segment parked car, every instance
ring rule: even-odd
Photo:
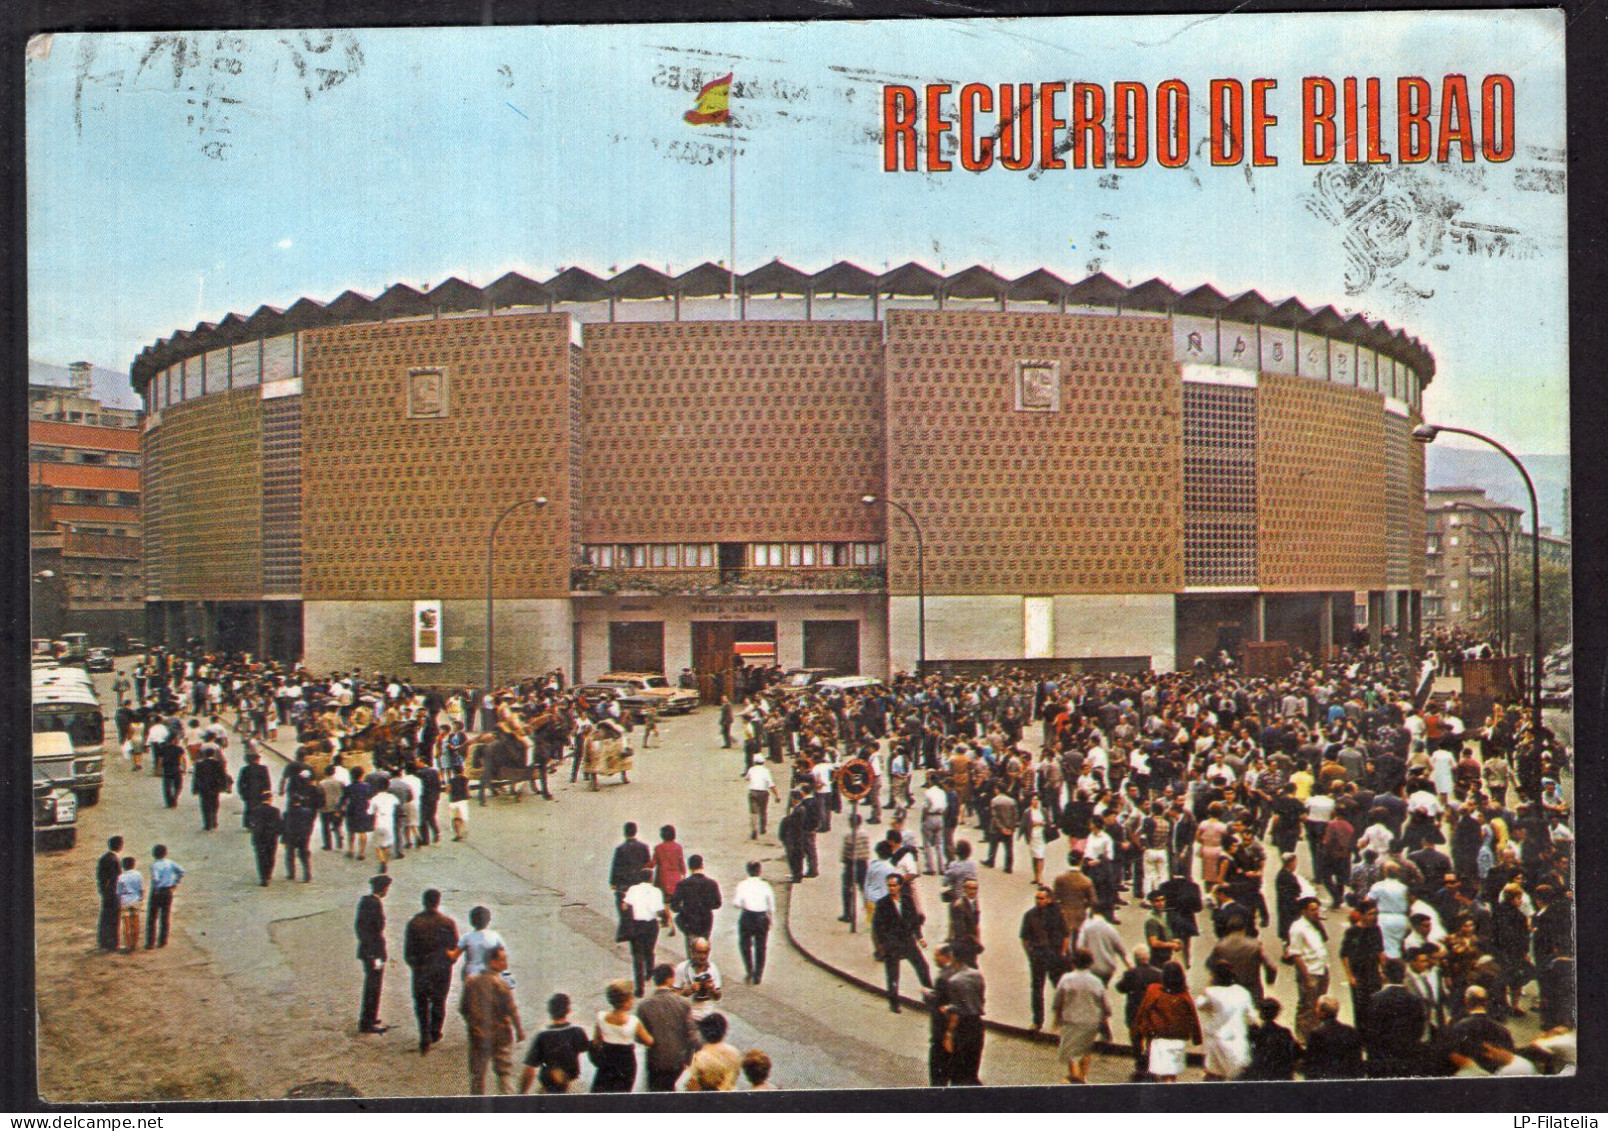
[[[622,706],[640,709],[652,707],[661,715],[686,714],[699,707],[700,699],[698,692],[673,686],[663,674],[635,672],[608,672],[584,685],[583,689],[603,689],[615,692]]]
[[[78,805],[77,798],[73,791],[57,780],[46,766],[35,763],[33,769],[34,831],[36,849],[42,847],[72,848],[76,844]]]
[[[818,685],[819,690],[824,692],[835,690],[842,692],[855,691],[863,691],[869,688],[879,687],[883,685],[883,681],[873,676],[857,675],[832,677],[822,680]]]
[[[89,649],[84,666],[85,670],[89,672],[112,672],[114,668],[114,658],[111,650],[102,646]]]
[[[838,669],[821,667],[794,668],[785,672],[774,686],[775,691],[784,696],[794,695],[814,689],[824,680],[835,675]]]

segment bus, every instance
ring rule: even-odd
[[[45,742],[35,739],[35,764],[44,766],[57,783],[72,790],[81,805],[87,807],[98,803],[104,780],[106,729],[104,712],[92,686],[70,678],[62,678],[60,673],[73,669],[36,672],[33,689],[33,732],[36,736],[60,734],[65,738]]]

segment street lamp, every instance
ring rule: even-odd
[[[917,544],[918,604],[918,677],[924,674],[925,658],[925,597],[924,574],[924,546],[922,530],[915,516],[907,506],[890,499],[880,499],[874,495],[869,494],[862,496],[861,502],[869,507],[880,501],[898,510],[905,515],[910,522],[915,532]]]
[[[545,507],[549,500],[544,496],[517,500],[505,508],[493,522],[488,535],[486,548],[486,694],[491,695],[495,689],[493,652],[494,646],[494,605],[493,588],[495,543],[497,533],[503,521],[515,510],[523,506]]]
[[[1526,768],[1524,785],[1532,800],[1539,803],[1541,795],[1541,749],[1543,657],[1542,652],[1540,547],[1539,507],[1533,481],[1523,463],[1506,447],[1491,437],[1470,429],[1426,423],[1415,426],[1411,433],[1413,440],[1426,445],[1433,442],[1442,432],[1464,435],[1479,440],[1500,452],[1520,474],[1528,493],[1532,523],[1532,652],[1531,695],[1533,716],[1532,733],[1535,758]]]

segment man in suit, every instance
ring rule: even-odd
[[[311,841],[316,819],[313,797],[303,789],[292,790],[284,816],[281,838],[284,846],[287,869],[287,879],[294,881],[297,861],[301,863],[304,882],[310,882]]]
[[[617,941],[625,941],[628,933],[628,913],[623,902],[624,892],[637,883],[641,872],[649,867],[651,856],[648,846],[636,838],[638,828],[634,822],[626,822],[623,827],[624,840],[614,851],[610,871],[609,883],[614,892],[618,916]]]
[[[1318,1000],[1316,1008],[1318,1024],[1308,1035],[1303,1063],[1303,1076],[1307,1079],[1353,1079],[1362,1076],[1363,1040],[1357,1029],[1338,1021],[1339,1002],[1333,997],[1324,996]]]
[[[1147,1071],[1148,1053],[1148,1039],[1133,1032],[1135,1016],[1149,986],[1161,983],[1162,971],[1152,963],[1152,952],[1147,945],[1136,945],[1132,951],[1133,963],[1114,984],[1113,989],[1125,995],[1125,1020],[1135,1061],[1134,1079],[1143,1079]]]
[[[1462,1017],[1450,1024],[1445,1031],[1443,1044],[1446,1049],[1478,1062],[1489,1071],[1496,1067],[1484,1051],[1487,1045],[1510,1052],[1516,1047],[1509,1028],[1490,1017],[1487,1012],[1489,1000],[1486,989],[1474,984],[1465,990],[1465,1011]]]
[[[1304,895],[1316,894],[1310,885],[1304,885],[1297,872],[1297,854],[1290,850],[1282,855],[1282,867],[1275,877],[1275,892],[1277,935],[1281,941],[1288,941],[1290,927],[1301,914],[1299,902]]]
[[[248,740],[246,765],[241,768],[236,784],[236,789],[244,804],[242,827],[253,829],[253,815],[256,808],[272,795],[271,777],[268,768],[261,764],[261,756]]]
[[[279,842],[283,832],[284,824],[281,812],[272,802],[272,794],[264,791],[254,806],[249,807],[251,836],[261,886],[269,886],[277,855]]]
[[[673,988],[675,970],[670,964],[658,964],[652,971],[653,992],[642,1000],[637,1008],[637,1017],[652,1039],[647,1055],[647,1086],[649,1092],[671,1092],[701,1042],[693,1020],[691,1001]]]
[[[363,964],[364,980],[359,1025],[361,1033],[384,1033],[390,1028],[381,1022],[378,1015],[385,965],[388,955],[384,931],[386,921],[382,902],[391,886],[391,877],[378,874],[369,880],[371,892],[359,899],[354,926],[358,941],[357,958]]]
[[[704,862],[701,855],[693,854],[688,859],[689,873],[677,884],[669,905],[675,916],[675,925],[682,931],[690,959],[694,940],[712,937],[715,911],[723,905],[719,884],[703,872]]]
[[[1428,1017],[1428,1009],[1424,1002],[1405,987],[1406,966],[1400,958],[1386,958],[1383,962],[1385,986],[1369,998],[1362,1033],[1367,1059],[1368,1077],[1379,1078],[1417,1074],[1422,1071],[1424,1050],[1422,1039]]]
[[[1250,937],[1250,912],[1241,908],[1228,916],[1223,923],[1224,930],[1207,958],[1207,969],[1213,969],[1220,963],[1225,964],[1232,970],[1235,982],[1245,988],[1258,1005],[1265,995],[1263,985],[1264,976],[1270,984],[1276,977],[1278,967],[1267,954],[1260,940]]]
[[[453,965],[460,953],[457,944],[459,935],[456,923],[439,910],[441,894],[437,889],[427,889],[422,896],[422,910],[410,919],[405,930],[404,960],[412,971],[412,989],[419,1034],[420,1055],[427,1054],[431,1046],[442,1039],[447,996],[451,983]]]
[[[101,948],[108,951],[119,949],[120,908],[116,887],[118,878],[121,873],[120,852],[124,842],[122,837],[114,836],[108,839],[108,850],[97,862],[97,887],[101,900],[101,907],[98,923],[98,940]]]
[[[923,987],[930,990],[932,985],[929,969],[922,951],[926,947],[921,931],[924,918],[911,895],[904,891],[904,877],[897,874],[887,878],[888,894],[878,901],[873,915],[872,928],[874,937],[883,957],[890,1011],[897,1013],[902,1010],[898,992],[900,962],[909,961]]]

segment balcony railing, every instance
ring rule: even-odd
[[[879,592],[886,589],[886,574],[883,566],[865,567],[765,568],[677,570],[605,569],[579,565],[571,570],[571,590],[580,593],[654,593],[666,595],[747,595],[790,591]]]

